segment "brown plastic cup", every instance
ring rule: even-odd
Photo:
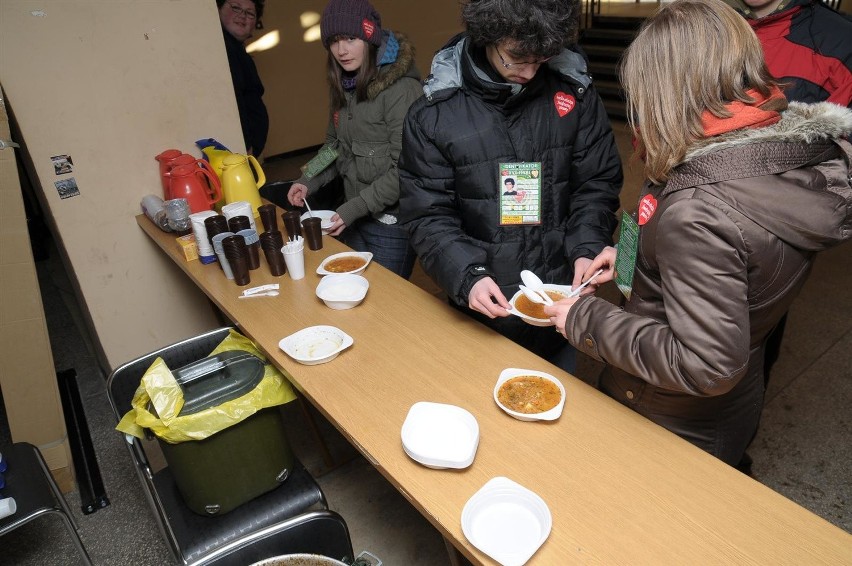
[[[250,283],[249,264],[249,254],[244,237],[237,235],[225,237],[222,241],[222,246],[224,254],[228,261],[236,284],[242,286],[246,285]]]
[[[231,217],[228,221],[228,225],[231,232],[238,233],[239,231],[252,228],[251,221],[246,215],[242,215]]]
[[[307,242],[308,248],[311,250],[319,250],[323,248],[322,236],[321,219],[318,217],[310,217],[302,221],[304,236]]]
[[[257,208],[258,213],[265,231],[270,232],[278,230],[277,217],[277,207],[273,204],[264,204]]]
[[[288,239],[295,239],[296,236],[301,236],[302,234],[300,219],[301,214],[297,211],[287,211],[282,214],[282,219],[288,235]]]
[[[263,246],[265,257],[271,273],[274,276],[280,276],[286,274],[286,266],[283,255],[280,250],[280,248],[272,248],[268,246]]]

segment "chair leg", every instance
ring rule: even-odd
[[[336,462],[332,456],[315,420],[303,396],[297,392],[296,394],[296,398],[312,432],[318,442],[324,462],[329,469],[336,467]]]
[[[65,499],[54,480],[39,450],[34,448],[38,463],[51,490],[61,509],[55,509],[54,512],[60,515],[84,563],[88,566],[92,566],[92,561],[81,540],[76,522]]]

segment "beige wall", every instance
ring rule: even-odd
[[[306,11],[321,13],[327,2],[314,0],[288,0],[284,1],[267,1],[264,18],[264,29],[256,33],[253,40],[266,33],[278,30],[281,38],[280,44],[275,48],[253,54],[266,91],[264,99],[270,115],[270,132],[264,156],[272,156],[320,144],[324,141],[328,117],[328,100],[325,74],[326,52],[320,41],[305,44],[299,15]],[[413,43],[417,51],[417,65],[423,79],[428,75],[432,56],[451,37],[462,29],[460,21],[460,8],[457,0],[436,0],[425,5],[407,0],[373,0],[373,4],[380,13],[384,27],[405,34]]]
[[[162,193],[154,155],[171,146],[197,155],[193,140],[213,136],[237,150],[244,150],[215,4],[212,0],[171,0],[125,1],[69,0],[61,2],[0,1],[0,82],[7,96],[7,103],[18,122],[49,212],[58,230],[107,363],[111,367],[217,324],[206,299],[136,226],[135,219],[143,195]],[[69,175],[55,176],[50,156],[71,154],[80,196],[60,200],[54,182]]]

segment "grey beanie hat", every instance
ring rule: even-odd
[[[328,49],[332,38],[339,35],[359,38],[380,47],[382,38],[381,19],[379,14],[367,0],[330,0],[323,13],[321,21],[321,37],[323,45]]]

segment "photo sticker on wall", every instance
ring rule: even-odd
[[[54,167],[55,175],[61,175],[71,173],[73,172],[73,163],[71,157],[68,155],[58,155],[56,156],[52,156],[51,159]]]
[[[61,199],[65,199],[80,195],[80,193],[75,178],[71,178],[61,180],[54,183]]]

